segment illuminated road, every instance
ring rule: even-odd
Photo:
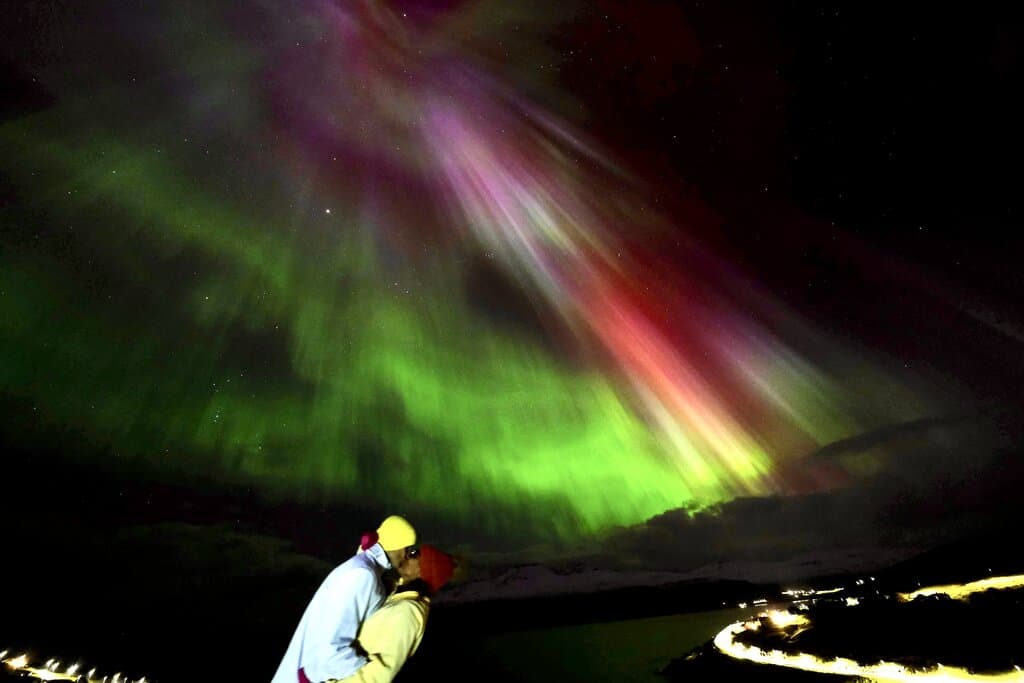
[[[994,589],[1004,589],[1024,587],[1024,575],[1015,575],[1002,577],[993,577],[964,584],[947,585],[928,587],[909,593],[899,593],[899,598],[904,601],[911,601],[917,597],[943,594],[955,599],[964,599],[974,593]]]
[[[839,658],[826,661],[808,653],[787,654],[777,650],[765,650],[737,642],[736,637],[743,633],[760,630],[760,619],[730,624],[715,637],[714,644],[721,652],[733,658],[752,662],[813,672],[867,678],[878,683],[893,683],[907,681],[928,681],[936,683],[954,683],[963,681],[1024,682],[1024,672],[1018,667],[1013,671],[987,675],[971,673],[965,669],[938,664],[934,670],[917,672],[897,663],[887,662],[871,665],[864,665],[849,659]],[[898,594],[901,600],[907,601],[919,596],[942,594],[961,600],[973,593],[993,589],[1015,588],[1024,586],[1024,575],[1005,577],[996,577],[966,584],[931,587],[905,594]],[[792,614],[787,611],[773,610],[763,614],[779,629],[793,629],[791,634],[810,627],[811,621],[805,616]]]

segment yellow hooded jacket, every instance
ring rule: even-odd
[[[358,637],[359,644],[369,657],[369,662],[353,674],[337,683],[387,683],[393,680],[405,662],[416,650],[422,639],[430,606],[430,600],[416,591],[404,591],[398,590],[372,615],[365,621]]]

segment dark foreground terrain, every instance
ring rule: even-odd
[[[61,477],[51,478],[55,461],[27,452],[7,455],[7,475],[0,485],[5,515],[0,516],[0,541],[4,548],[0,603],[0,649],[31,653],[37,662],[54,657],[108,674],[119,673],[156,682],[269,680],[311,594],[349,546],[330,539],[351,538],[351,528],[371,528],[342,509],[314,515],[282,505],[267,506],[241,492],[232,499],[218,489],[205,500],[191,480],[185,488],[151,482],[144,472],[129,472],[103,483],[68,461],[60,463]],[[780,602],[782,586],[725,581],[624,589],[593,595],[436,605],[423,646],[399,679],[407,681],[463,676],[500,680],[484,643],[495,634],[713,610],[763,597]],[[1001,574],[1024,573],[1024,557],[1014,541],[1015,529],[1005,529],[935,550],[878,574],[870,586],[881,596],[918,587]],[[992,635],[987,642],[958,641],[945,617],[930,620],[945,654],[962,650],[965,663],[991,645],[992,666],[1004,666],[999,653],[1012,631],[987,628],[991,616],[982,612],[969,628]],[[844,609],[835,613],[835,628],[875,631],[890,620],[865,601],[864,620]],[[290,517],[320,519],[337,525],[307,529],[309,540],[282,541],[274,524],[285,524]],[[523,652],[518,680],[545,680],[546,668],[533,652]],[[812,587],[855,586],[855,576],[830,576],[806,583]],[[821,653],[830,652],[825,626],[832,628],[830,612],[822,608]],[[678,667],[734,665],[702,657]],[[913,623],[890,622],[901,633],[914,633]],[[312,544],[331,540],[334,556]],[[603,652],[631,646],[601,642]],[[836,653],[853,640],[837,636]],[[917,618],[929,622],[925,611],[943,606],[927,605]],[[894,658],[899,652],[878,649],[878,654]],[[810,646],[813,638],[809,631],[801,645]],[[865,657],[876,646],[864,641]]]

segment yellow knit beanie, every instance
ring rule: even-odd
[[[386,518],[377,529],[378,542],[384,550],[388,551],[401,549],[416,544],[416,532],[410,523],[402,517],[397,515],[393,515]]]

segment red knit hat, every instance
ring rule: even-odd
[[[454,562],[450,556],[431,545],[425,544],[419,546],[420,550],[420,572],[422,580],[429,586],[432,592],[436,592],[450,580],[454,571]]]

